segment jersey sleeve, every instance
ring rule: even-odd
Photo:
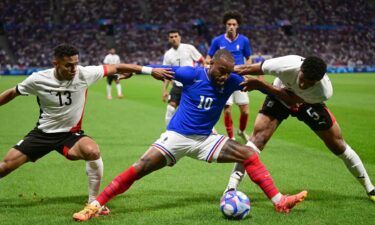
[[[80,74],[86,82],[88,86],[89,86],[105,76],[106,76],[106,66],[104,65],[100,65],[102,66],[91,66],[81,67]]]
[[[210,57],[214,57],[213,56],[215,53],[219,48],[218,38],[214,38],[211,43],[210,47],[207,53]]]
[[[243,53],[245,58],[247,59],[251,56],[252,52],[250,41],[247,37],[243,40],[245,40]]]
[[[188,45],[190,46],[190,50],[192,58],[194,61],[198,61],[202,58],[202,54],[192,45]]]
[[[280,76],[281,72],[292,65],[294,65],[298,62],[302,62],[304,58],[299,56],[293,55],[288,55],[290,56],[286,56],[274,58],[263,61],[261,68],[264,74],[268,75],[272,75],[278,77]]]
[[[196,78],[196,71],[193,67],[187,66],[183,66],[185,67],[179,67],[179,68],[175,70],[175,80],[180,82],[184,85],[193,83],[194,78]]]
[[[35,76],[39,76],[38,75],[37,73],[34,73],[29,76],[23,81],[16,86],[16,91],[20,94],[25,96],[30,95],[36,95],[37,92],[35,84]]]

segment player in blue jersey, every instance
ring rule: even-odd
[[[283,195],[277,190],[267,169],[261,162],[253,148],[238,143],[222,135],[212,133],[212,128],[218,120],[226,102],[233,91],[242,89],[240,83],[244,80],[241,76],[231,73],[234,68],[234,60],[230,52],[223,49],[216,52],[210,64],[210,68],[197,68],[187,67],[173,68],[175,79],[183,84],[183,90],[180,105],[164,133],[152,145],[138,161],[114,179],[93,202],[89,204],[81,211],[72,215],[76,221],[84,221],[96,216],[100,207],[114,197],[126,191],[134,182],[151,173],[166,166],[172,166],[180,159],[185,156],[200,160],[223,163],[228,162],[235,162],[242,163],[246,171],[253,182],[257,183],[274,205],[277,212],[288,213],[297,203],[302,202],[307,195],[306,190],[292,196]]]
[[[218,36],[213,39],[207,55],[206,61],[209,62],[217,50],[221,49],[225,49],[231,52],[234,58],[236,65],[244,64],[251,61],[250,56],[252,53],[249,39],[245,36],[238,33],[237,29],[242,22],[242,15],[237,11],[227,11],[223,16],[222,22],[226,27],[226,33]],[[233,129],[233,124],[231,106],[234,103],[238,105],[240,110],[240,115],[239,128],[236,133],[245,140],[247,141],[248,137],[245,131],[247,124],[249,112],[249,98],[247,92],[235,91],[231,96],[227,102],[224,108],[224,121],[227,133],[229,138],[235,139]]]

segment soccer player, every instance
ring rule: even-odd
[[[164,53],[163,65],[176,66],[191,66],[195,68],[196,62],[201,62],[204,67],[205,60],[201,54],[194,46],[189,44],[181,43],[181,36],[179,30],[170,30],[168,33],[168,39],[169,43],[172,47]],[[170,82],[170,80],[165,80],[163,86],[162,95],[162,99],[164,102],[168,101],[165,117],[166,126],[168,124],[175,112],[180,102],[182,89],[182,83],[177,81],[173,80],[173,85],[168,97],[167,89]]]
[[[206,58],[206,61],[209,62],[216,51],[220,49],[225,49],[231,52],[234,57],[236,65],[243,64],[251,61],[250,56],[252,52],[249,39],[245,36],[239,34],[237,30],[242,22],[242,15],[237,11],[227,11],[223,16],[222,21],[226,28],[226,33],[218,36],[213,39]],[[235,140],[233,129],[233,125],[231,105],[234,103],[238,105],[240,110],[240,115],[239,128],[236,133],[243,139],[247,142],[248,136],[245,131],[246,130],[249,112],[249,98],[247,92],[235,91],[230,97],[226,104],[224,108],[224,122],[226,129],[228,137]]]
[[[95,201],[89,204],[80,212],[74,213],[73,218],[78,221],[84,221],[96,216],[101,206],[105,204],[111,199],[129,189],[134,182],[151,173],[166,166],[173,166],[180,159],[185,156],[204,161],[221,163],[230,162],[242,163],[252,181],[257,183],[274,205],[277,212],[288,213],[298,203],[303,201],[307,194],[306,190],[292,196],[283,195],[277,190],[269,173],[258,157],[257,153],[249,146],[242,145],[222,135],[212,133],[213,126],[219,119],[222,110],[227,100],[233,91],[242,89],[240,84],[244,79],[240,76],[232,73],[234,65],[234,59],[230,52],[223,49],[216,52],[211,61],[209,69],[200,67],[186,67],[174,68],[174,78],[184,84],[180,106],[171,120],[166,131],[151,146],[138,161],[114,179],[101,193]]]
[[[119,78],[118,80],[116,74],[113,75],[111,75],[107,76],[107,83],[106,87],[107,97],[108,100],[112,100],[112,83],[113,81],[116,83],[117,95],[118,98],[121,99],[123,98],[122,89],[120,82]],[[105,64],[120,64],[120,59],[119,55],[116,54],[116,52],[115,48],[110,48],[109,50],[109,54],[106,55],[103,62]]]
[[[246,87],[245,90],[257,89],[268,94],[261,109],[256,119],[253,132],[248,142],[254,149],[263,150],[266,144],[283,120],[288,118],[289,114],[308,125],[325,144],[331,152],[339,157],[344,163],[350,172],[362,185],[371,200],[375,202],[375,189],[360,158],[344,139],[341,132],[340,126],[333,115],[324,103],[332,96],[333,90],[331,82],[329,78],[326,74],[326,63],[321,59],[317,57],[309,57],[305,58],[295,55],[289,55],[287,56],[270,59],[258,64],[242,65],[236,67],[234,71],[243,74],[259,75],[266,74],[277,76],[272,85],[268,84],[264,82],[250,78],[245,82]],[[227,190],[232,189],[236,189],[240,181],[241,177],[231,176]],[[243,174],[245,169],[238,163],[233,173]]]
[[[117,73],[122,73],[121,77],[126,78],[129,74],[124,73],[143,72],[151,74],[157,79],[162,79],[166,77],[170,77],[171,72],[165,69],[151,69],[142,70],[141,66],[129,64],[121,64],[94,66],[88,66],[84,67],[79,65],[79,52],[75,47],[65,44],[55,47],[53,60],[54,68],[36,72],[14,87],[7,90],[0,94],[0,106],[9,102],[18,96],[35,95],[40,109],[40,114],[35,128],[28,133],[24,138],[11,148],[0,163],[0,178],[4,177],[26,163],[36,161],[50,152],[55,150],[70,160],[85,160],[88,180],[89,197],[87,202],[92,202],[98,194],[103,173],[103,164],[98,145],[91,137],[85,135],[81,128],[88,87],[103,77]],[[109,213],[108,209],[101,210],[101,214],[105,214]]]

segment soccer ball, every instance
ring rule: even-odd
[[[248,197],[243,193],[239,191],[229,191],[225,193],[222,197],[220,201],[220,207],[221,211],[226,218],[231,219],[235,219],[239,220],[244,218],[249,214],[250,210],[250,201]]]

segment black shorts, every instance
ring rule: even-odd
[[[107,82],[110,86],[112,83],[112,81],[116,81],[118,76],[114,74],[115,75],[108,75],[107,78]]]
[[[172,88],[170,91],[169,97],[168,99],[168,103],[172,101],[172,102],[176,102],[177,105],[179,105],[181,97],[183,87],[181,87],[177,86],[174,82]]]
[[[312,104],[304,103],[297,107],[292,109],[288,108],[277,99],[273,97],[267,96],[261,109],[259,113],[270,116],[277,119],[280,123],[290,115],[298,118],[298,120],[302,121],[309,126],[312,130],[317,131],[327,130],[332,127],[336,120],[324,103]]]
[[[16,149],[20,151],[24,154],[28,156],[33,162],[40,158],[52,151],[55,150],[69,159],[67,156],[69,150],[77,141],[86,136],[83,131],[78,132],[74,133],[69,132],[57,133],[45,133],[35,127],[34,129],[27,134],[24,139],[18,142],[14,147]]]

